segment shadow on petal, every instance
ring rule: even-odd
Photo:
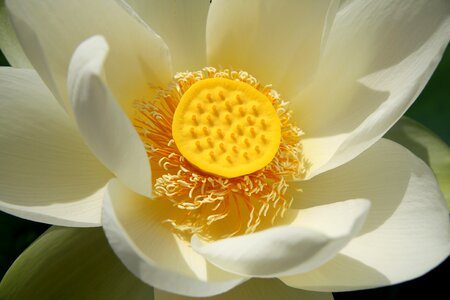
[[[376,282],[378,286],[385,285],[389,285],[390,283],[389,279],[379,272],[363,263],[342,254],[338,254],[335,258],[316,269],[310,272],[292,276],[279,278],[288,285],[294,287],[308,290],[321,291],[338,291],[355,290],[351,283],[354,277],[359,283],[359,289],[372,288]]]

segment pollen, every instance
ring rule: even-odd
[[[247,83],[223,78],[211,78],[196,82],[182,96],[174,114],[172,124],[172,134],[176,145],[183,156],[191,163],[205,172],[228,178],[233,178],[249,174],[261,169],[270,163],[279,149],[281,134],[281,125],[276,111],[270,100],[262,93]],[[262,135],[266,137],[267,143],[261,140]],[[251,144],[254,148],[248,148]]]

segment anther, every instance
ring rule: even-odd
[[[231,157],[230,156],[226,156],[228,157],[226,158],[229,163],[232,163]]]
[[[257,144],[257,146],[255,146],[255,151],[258,153],[260,153],[260,148]]]
[[[244,152],[243,156],[248,160],[249,159],[248,154],[247,152]]]
[[[251,125],[255,124],[254,123],[254,122],[249,115],[247,118],[247,122]]]
[[[191,118],[195,125],[198,125],[198,121],[197,120],[196,115],[192,115],[192,117]]]
[[[197,105],[198,112],[199,111],[201,113],[205,112],[204,111],[203,108],[199,102]]]
[[[236,145],[234,145],[232,149],[233,149],[233,152],[238,153],[238,149]]]
[[[228,124],[231,124],[232,122],[231,117],[228,113],[225,117],[226,120]]]
[[[207,140],[208,144],[212,147],[214,145],[212,140],[211,137],[208,137]]]
[[[243,102],[239,94],[238,93],[235,97],[239,104],[242,104]]]
[[[199,141],[196,141],[196,145],[197,149],[201,151],[202,149],[201,145]]]
[[[236,135],[234,133],[230,133],[232,134],[230,135],[233,140],[236,141]]]
[[[245,141],[244,141],[247,146],[251,145],[250,144],[249,140],[246,138]]]
[[[212,97],[210,93],[209,92],[206,96],[206,97],[210,103],[214,101],[213,100]]]
[[[243,107],[239,107],[239,111],[241,116],[244,116],[245,115],[245,111]]]
[[[224,153],[226,150],[224,143],[220,143],[220,148]]]
[[[250,132],[251,134],[253,138],[256,134],[254,127],[251,127],[250,130]]]
[[[207,135],[209,134],[208,130],[206,126],[205,125],[202,129],[204,134]]]
[[[219,94],[220,97],[223,101],[225,98],[223,91],[220,91]]]

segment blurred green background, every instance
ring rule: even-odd
[[[406,115],[418,121],[435,132],[439,136],[448,144],[450,143],[450,51],[447,47],[446,52],[439,66],[428,84],[417,100],[408,111]],[[428,293],[432,299],[434,297],[429,294],[432,288],[434,295],[443,295],[448,294],[447,289],[445,284],[441,284],[442,281],[448,281],[450,273],[450,259],[446,259],[448,260],[431,272],[421,278],[405,283],[389,287],[355,292],[335,293],[335,299],[339,300],[350,299],[416,299],[415,296],[421,293]],[[43,232],[49,227],[48,225],[29,221],[14,217],[0,211],[0,235],[1,239],[0,256],[0,273],[2,277],[12,263],[20,254],[29,245]],[[9,65],[0,51],[0,65],[3,66]]]

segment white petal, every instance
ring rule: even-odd
[[[137,133],[129,120],[119,106],[106,85],[102,76],[104,74],[103,66],[109,51],[108,45],[102,36],[94,36],[81,44],[74,53],[69,69],[68,83],[72,107],[79,128],[88,145],[97,156],[113,173],[133,190],[148,197],[151,193],[151,173],[147,155],[144,147]]]
[[[152,200],[135,194],[128,190],[118,180],[112,180],[108,186],[108,190],[104,202],[103,219],[103,226],[109,242],[114,251],[131,272],[143,281],[159,289],[194,297],[203,297],[222,293],[245,281],[243,278],[223,271],[211,265],[202,257],[193,251],[186,242],[179,240],[170,230],[167,224],[163,224],[166,209],[174,209],[170,203],[162,200]]]
[[[252,279],[228,292],[223,294],[211,297],[201,298],[205,300],[234,300],[238,299],[253,300],[272,300],[276,299],[289,300],[333,300],[333,295],[330,293],[326,293],[312,292],[288,287],[282,283],[277,279]],[[160,290],[155,289],[154,292],[155,296],[155,300],[188,300],[193,298],[168,293]]]
[[[167,44],[170,50],[175,72],[184,71],[188,70],[193,71],[198,70],[206,66],[206,22],[209,5],[210,0],[198,0],[194,1],[176,0],[165,1],[155,0],[125,0],[136,12]]]
[[[357,234],[364,222],[369,206],[369,201],[361,200],[351,200],[307,209],[296,212],[295,216],[287,216],[288,219],[294,217],[290,224],[269,229],[255,233],[221,240],[208,244],[202,241],[195,235],[192,239],[192,247],[214,264],[225,270],[245,276],[272,277],[301,273],[309,271],[319,266],[336,255],[346,244],[349,240]]]
[[[327,46],[316,79],[291,102],[298,125],[307,133],[303,141],[304,151],[312,163],[311,176],[315,175],[338,166],[354,158],[378,140],[402,115],[413,102],[424,87],[438,63],[450,37],[450,2],[445,0],[428,1],[420,0],[412,2],[396,0],[392,1],[377,1],[357,0],[349,3],[340,10],[330,33]]]
[[[208,64],[216,67],[231,68],[237,70],[243,70],[253,75],[263,84],[273,84],[274,88],[287,97],[291,97],[298,92],[300,88],[308,82],[314,74],[320,57],[322,40],[333,20],[337,7],[337,1],[317,1],[313,0],[303,1],[266,1],[216,0],[212,2],[207,21],[207,46]]]
[[[22,68],[32,68],[31,64],[28,60],[23,50],[18,41],[7,13],[4,1],[0,1],[0,47],[2,52],[7,59],[10,65],[15,67]]]
[[[302,184],[303,194],[293,205],[300,208],[336,201],[350,197],[359,197],[370,199],[372,204],[367,220],[358,237],[354,238],[341,252],[340,256],[312,272],[283,279],[287,284],[295,287],[321,291],[337,291],[370,288],[402,282],[422,275],[442,262],[450,254],[450,227],[447,207],[431,170],[420,160],[400,145],[387,140],[381,140],[349,163],[314,178]]]
[[[104,0],[52,1],[46,0],[38,1],[15,0],[6,2],[19,39],[30,61],[61,104],[70,111],[67,90],[67,75],[70,58],[77,46],[85,39],[97,34],[104,35],[111,47],[111,54],[105,66],[106,77],[114,95],[128,115],[132,116],[133,103],[136,99],[149,98],[155,92],[152,88],[166,84],[171,77],[171,65],[169,51],[163,41],[143,22],[136,17],[132,16],[115,1]]]
[[[436,176],[439,186],[447,201],[447,205],[450,206],[450,148],[445,141],[441,140],[436,134],[416,121],[407,117],[402,117],[389,131],[384,137],[400,144],[405,147],[421,159],[424,160]]]
[[[32,70],[5,68],[0,68],[0,209],[11,214],[36,221],[67,226],[100,226],[103,187],[112,175],[96,159],[85,145],[75,127],[36,73]]]

